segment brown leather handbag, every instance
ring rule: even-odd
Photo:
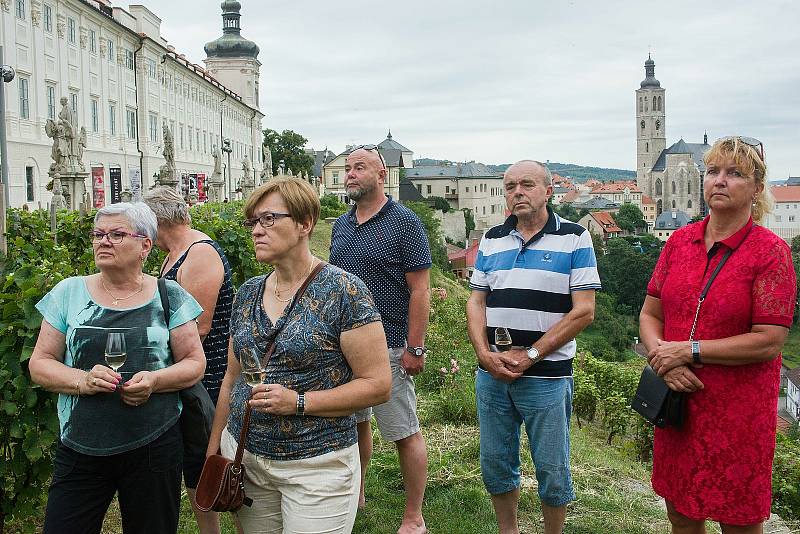
[[[244,483],[245,470],[242,461],[251,412],[251,407],[248,402],[245,409],[242,427],[239,438],[235,458],[231,460],[219,454],[210,455],[206,458],[196,490],[195,499],[198,509],[205,512],[212,511],[220,512],[229,511],[233,512],[237,511],[244,505],[250,506],[253,500],[245,496]],[[306,279],[296,294],[286,313],[287,317],[310,283],[324,266],[325,262],[321,261]],[[264,357],[265,368],[275,349],[276,340],[279,332],[277,332]]]

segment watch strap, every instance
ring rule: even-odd
[[[696,365],[701,365],[702,363],[700,356],[700,342],[695,340],[691,342],[691,348],[693,364]]]

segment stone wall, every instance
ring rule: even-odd
[[[448,238],[454,242],[464,242],[466,239],[465,217],[463,212],[459,210],[452,211],[445,213],[438,210],[434,210],[434,214],[441,224],[441,232],[443,236]]]

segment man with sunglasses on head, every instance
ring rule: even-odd
[[[338,218],[333,227],[330,255],[331,263],[361,278],[372,293],[381,314],[389,349],[393,381],[391,400],[373,408],[383,439],[396,443],[406,495],[406,507],[398,534],[422,534],[427,532],[422,514],[422,507],[427,475],[427,453],[416,413],[416,400],[413,377],[423,370],[426,352],[424,340],[429,313],[430,300],[429,273],[432,262],[427,237],[422,223],[414,213],[384,193],[387,170],[383,159],[374,144],[353,149],[346,159],[345,187],[349,198],[355,202],[353,208]],[[372,452],[371,409],[357,412],[362,483],[359,506],[364,506],[364,477]]]

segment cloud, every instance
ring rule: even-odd
[[[697,143],[707,130],[711,139],[737,132],[763,139],[772,179],[800,173],[797,149],[800,144],[800,43],[794,23],[800,19],[800,3],[782,0],[757,3],[750,1],[700,4],[686,0],[675,0],[668,5],[651,0],[637,2],[576,0],[564,2],[463,0],[384,2],[357,0],[344,4],[319,0],[262,2],[242,0],[242,33],[261,47],[261,107],[266,115],[264,127],[298,130],[316,147],[340,151],[347,142],[379,142],[391,126],[395,138],[419,155],[497,163],[529,157],[630,169],[635,167],[635,128],[634,93],[644,76],[643,63],[650,48],[656,63],[656,76],[666,90],[666,126],[668,145],[681,137]],[[157,6],[164,36],[196,63],[204,58],[203,45],[221,34],[220,4],[209,0],[177,0]]]

